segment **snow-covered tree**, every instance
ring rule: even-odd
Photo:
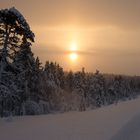
[[[24,95],[20,94],[23,92],[23,86],[22,82],[25,83],[25,79],[25,75],[23,73],[27,73],[27,68],[28,70],[30,65],[27,66],[24,62],[23,64],[24,59],[27,61],[31,60],[31,55],[28,53],[32,54],[30,48],[32,42],[34,42],[34,35],[25,19],[19,11],[13,7],[14,8],[4,9],[0,10],[0,86],[4,86],[9,90],[11,95],[16,102],[16,105],[20,108],[21,97]],[[28,55],[25,59],[24,54],[23,55],[23,56],[20,54],[25,53],[26,57]],[[14,110],[18,107],[14,106],[13,109]],[[1,95],[3,92],[1,88],[1,90]],[[8,104],[6,100],[3,101],[7,103]],[[9,92],[7,92],[8,96]],[[22,58],[22,61],[18,61],[21,60]],[[0,98],[3,99],[5,98]],[[26,68],[26,72],[25,71]]]
[[[55,61],[55,63],[47,61],[45,65],[44,71],[46,74],[46,78],[50,80],[53,80],[58,87],[64,88],[64,73],[63,68],[59,66],[59,63],[58,65]]]
[[[65,88],[68,92],[72,92],[74,87],[74,82],[73,84],[74,80],[74,75],[72,71],[71,71],[67,73],[65,77]]]
[[[7,62],[11,62],[13,60],[14,56],[19,49],[20,49],[21,45],[21,44],[29,42],[34,42],[34,35],[32,31],[31,31],[29,26],[22,14],[16,9],[14,7],[9,9],[4,9],[0,10],[0,53],[1,63],[4,63],[2,64],[1,65],[1,69],[0,74],[5,65],[3,65]]]
[[[90,102],[94,105],[98,107],[100,107],[100,106],[105,104],[105,99],[106,101],[105,96],[105,92],[106,94],[105,87],[105,80],[102,74],[100,74],[98,70],[97,70],[95,74],[93,75],[92,73],[89,77],[89,88],[88,92],[90,100]]]
[[[81,97],[81,101],[79,109],[81,111],[85,111],[86,109],[87,95],[87,86],[86,82],[87,82],[86,78],[86,74],[84,68],[82,68],[82,71],[75,73],[73,81],[74,87],[74,92],[78,92],[76,93],[79,94]]]
[[[32,52],[31,51],[30,44],[26,43],[27,44],[23,44],[20,50],[16,55],[13,61],[12,65],[18,72],[17,78],[18,76],[17,83],[19,85],[23,92],[21,98],[22,96],[21,102],[23,102],[28,99],[30,98],[31,100],[38,101],[39,87],[39,78],[41,70],[41,65],[38,58],[36,60],[34,57]]]

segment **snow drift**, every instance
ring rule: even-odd
[[[135,99],[137,100],[133,100],[125,102],[120,103],[117,105],[113,105],[106,107],[90,111],[80,112],[72,112],[61,114],[55,114],[36,116],[31,116],[15,117],[10,121],[6,121],[6,119],[0,119],[0,139],[3,140],[94,140],[126,140],[124,139],[131,140],[129,139],[137,140],[138,136],[140,136],[140,120],[139,122],[140,115],[140,111],[139,107],[140,103],[140,99]]]

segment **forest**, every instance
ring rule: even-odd
[[[80,69],[82,70],[76,72],[70,71],[64,71],[62,67],[57,63],[46,60],[45,66],[41,64],[39,57],[35,58],[33,53],[31,49],[32,45],[35,40],[35,36],[26,20],[20,12],[15,8],[13,7],[8,9],[1,9],[0,12],[0,116],[3,117],[11,116],[31,115],[35,115],[61,112],[74,111],[84,111],[90,109],[94,109],[98,108],[112,104],[117,104],[118,102],[133,99],[138,97],[140,93],[140,76],[130,76],[122,75],[106,74],[102,73],[98,70],[92,73],[87,72],[84,67]]]

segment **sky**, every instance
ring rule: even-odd
[[[77,71],[84,67],[86,71],[93,72],[98,69],[103,73],[110,73],[130,75],[140,75],[140,8],[140,0],[0,0],[0,9],[9,8],[14,6],[16,8],[23,14],[30,26],[32,30],[35,34],[35,42],[32,47],[34,54],[40,58],[43,64],[44,64],[46,60],[55,61],[59,63],[65,70],[70,70]]]

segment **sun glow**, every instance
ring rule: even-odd
[[[70,51],[77,51],[77,43],[76,42],[72,42],[70,46]]]
[[[69,54],[69,58],[73,61],[75,61],[76,60],[78,56],[77,53],[74,52]]]
[[[74,40],[73,43],[72,41],[69,47],[69,51],[70,51],[69,55],[69,59],[73,62],[77,62],[76,61],[78,57],[77,48],[77,44]]]

